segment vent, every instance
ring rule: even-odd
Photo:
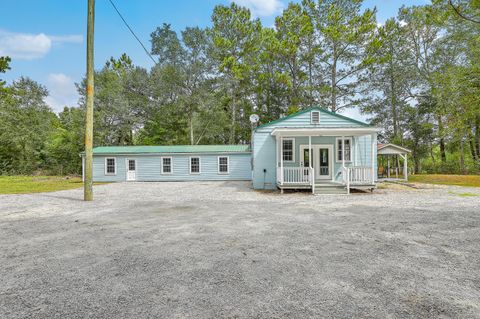
[[[311,123],[314,124],[319,124],[320,122],[320,112],[318,111],[312,111],[311,114]]]

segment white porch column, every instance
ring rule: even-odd
[[[375,155],[376,141],[376,136],[375,134],[371,134],[371,174],[372,184],[376,183],[375,182],[374,172],[375,170],[375,159],[376,153]]]
[[[280,180],[280,176],[278,175],[279,161],[279,145],[280,141],[279,140],[279,135],[275,136],[276,142],[276,158],[275,156],[276,161],[275,165],[276,173],[276,181],[278,182]]]
[[[345,168],[345,138],[346,137],[342,136],[342,167]]]
[[[408,153],[405,153],[404,158],[404,180],[407,181],[408,181],[408,166],[407,162],[408,158]]]
[[[311,136],[309,136],[309,168],[312,168],[313,167],[312,160],[312,151]]]
[[[281,166],[280,164],[281,169],[281,173],[280,174],[281,178],[281,182],[282,186],[284,182],[284,177],[283,160],[283,136],[281,136],[280,139],[280,160]]]

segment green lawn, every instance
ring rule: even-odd
[[[51,176],[0,176],[0,194],[23,194],[30,193],[49,192],[79,188],[84,186],[80,177]]]
[[[451,175],[429,174],[421,175],[408,175],[409,182],[413,182],[433,184],[450,185],[463,186],[476,187],[480,187],[480,175]]]

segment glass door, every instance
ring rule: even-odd
[[[319,159],[318,163],[319,165],[317,169],[318,171],[318,178],[321,179],[327,179],[331,178],[330,159],[330,153],[329,148],[324,148],[320,147],[319,150]]]
[[[312,147],[312,151],[310,154],[308,147],[305,148],[303,148],[303,167],[307,168],[310,167],[310,155],[311,153],[313,158],[314,151]],[[308,180],[309,170],[307,169],[305,169],[303,170],[304,180]],[[312,163],[315,163],[313,160]]]
[[[303,167],[309,167],[310,165],[310,153],[308,147],[307,148],[303,148]],[[314,153],[312,148],[312,150],[312,156]]]

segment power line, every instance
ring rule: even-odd
[[[141,41],[126,21],[122,15],[117,8],[113,1],[114,0],[108,0],[111,4],[119,16],[131,33],[139,43],[141,45],[145,52],[150,58],[153,62],[154,64],[158,63],[156,61],[149,52]]]

